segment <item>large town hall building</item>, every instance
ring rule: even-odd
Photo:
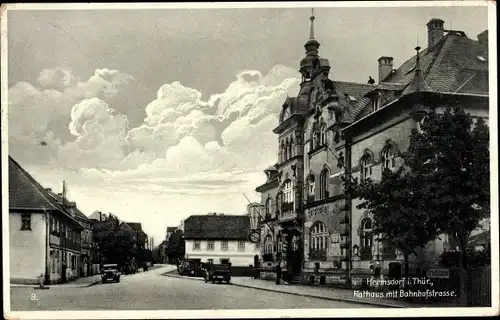
[[[376,263],[386,275],[391,262],[402,262],[403,258],[397,250],[383,247],[371,232],[373,220],[365,211],[356,208],[360,202],[344,190],[341,177],[350,175],[360,178],[380,179],[383,168],[394,169],[402,163],[400,153],[408,147],[411,129],[418,129],[418,121],[413,110],[434,107],[443,108],[460,104],[473,116],[487,118],[489,105],[488,88],[488,34],[485,30],[474,41],[462,31],[444,29],[444,20],[432,19],[427,23],[428,45],[424,50],[417,46],[414,56],[397,68],[393,68],[393,57],[383,56],[378,59],[378,83],[370,78],[367,84],[338,81],[330,78],[330,62],[319,55],[320,43],[314,38],[314,16],[312,16],[309,40],[305,43],[306,55],[300,62],[301,85],[296,97],[288,97],[284,102],[277,126],[273,132],[278,136],[279,146],[277,163],[265,170],[267,181],[255,190],[260,193],[264,220],[261,224],[261,238],[262,276],[272,278],[276,261],[287,261],[283,271],[293,275],[295,281],[344,284],[373,274],[371,268]],[[425,267],[426,262],[435,261],[442,251],[455,247],[445,234],[440,240],[432,242],[418,257],[413,257],[412,268]]]

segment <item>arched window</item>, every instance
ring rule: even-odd
[[[318,144],[317,138],[318,138],[316,133],[317,131],[317,127],[316,123],[314,123],[312,128],[311,135],[311,150],[313,150],[317,148]]]
[[[265,207],[265,211],[266,219],[270,218],[270,217],[272,213],[272,200],[269,196],[266,201]]]
[[[395,148],[392,146],[387,146],[383,149],[382,154],[382,169],[388,169],[392,170],[396,167],[395,154]]]
[[[289,157],[288,152],[289,146],[288,148],[289,142],[288,138],[287,138],[284,145],[284,159],[282,160],[287,161]]]
[[[293,138],[291,138],[290,141],[288,148],[288,154],[290,158],[293,157]]]
[[[372,170],[373,160],[371,156],[367,154],[361,158],[361,179],[364,180],[370,178],[372,174]]]
[[[273,252],[273,240],[272,235],[269,234],[265,237],[264,242],[264,254],[272,254]]]
[[[283,201],[283,194],[281,191],[277,193],[276,198],[276,211],[281,211],[282,207],[281,205]]]
[[[361,243],[361,247],[372,247],[373,243],[372,224],[372,220],[369,218],[365,218],[361,223],[360,237]]]
[[[281,234],[278,234],[277,239],[277,247],[276,251],[277,253],[281,253],[282,251],[283,244],[283,240]]]
[[[323,199],[327,198],[329,197],[328,186],[328,179],[329,173],[328,169],[325,168],[321,173],[320,178],[320,198]]]
[[[279,158],[280,162],[281,162],[285,161],[284,156],[284,143],[285,142],[281,141],[279,149]]]
[[[326,125],[324,124],[322,124],[320,130],[320,145],[322,146],[326,144]]]
[[[291,180],[287,180],[284,182],[283,189],[283,202],[292,203],[294,202],[293,195],[293,184]]]
[[[328,244],[328,231],[324,223],[319,221],[312,226],[310,234],[310,248],[314,250],[315,251],[326,251]]]
[[[315,178],[314,174],[311,173],[308,177],[307,180],[308,192],[308,196],[310,197],[314,197],[315,193]]]

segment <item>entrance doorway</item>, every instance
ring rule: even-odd
[[[285,238],[287,248],[286,249],[286,255],[288,268],[287,269],[291,276],[300,275],[302,267],[303,258],[303,254],[302,239],[300,231],[295,229],[288,230]]]

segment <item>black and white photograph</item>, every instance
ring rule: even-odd
[[[499,291],[496,3],[489,1],[314,1],[308,2],[93,3],[3,4],[1,12],[1,89],[3,301],[7,319],[196,318],[244,318],[370,316],[482,316],[499,314]]]

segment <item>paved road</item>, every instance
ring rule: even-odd
[[[373,306],[315,299],[240,287],[234,285],[205,283],[201,281],[197,281],[167,277],[160,275],[167,271],[169,267],[163,267],[143,273],[123,277],[119,283],[98,284],[90,287],[78,288],[52,288],[48,290],[35,290],[31,288],[11,288],[11,310],[15,311],[62,310],[68,311],[87,310],[189,310],[212,309],[265,309],[322,308],[373,308]],[[36,294],[37,300],[31,301],[32,292]]]

